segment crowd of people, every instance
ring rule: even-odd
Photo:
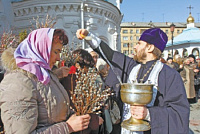
[[[0,103],[2,123],[5,133],[11,134],[15,133],[34,134],[67,134],[71,133],[90,134],[166,134],[188,134],[189,130],[189,116],[190,110],[188,102],[192,102],[198,94],[200,84],[199,75],[199,69],[194,55],[190,55],[180,64],[175,61],[169,56],[165,62],[160,60],[162,53],[166,46],[168,39],[167,35],[159,28],[152,28],[143,32],[137,44],[134,48],[136,54],[132,57],[127,56],[119,52],[113,50],[104,42],[94,34],[84,29],[78,29],[76,35],[78,39],[83,40],[87,36],[91,36],[91,40],[86,40],[92,49],[78,49],[73,51],[72,54],[78,57],[75,63],[71,67],[59,64],[56,68],[55,63],[61,61],[60,56],[63,46],[68,44],[68,37],[62,29],[43,28],[32,31],[25,40],[20,43],[16,49],[10,48],[4,51],[1,57],[2,64],[5,70],[0,86]],[[79,70],[87,71],[90,68],[95,68],[98,75],[96,82],[102,83],[102,90],[109,87],[113,93],[101,108],[101,113],[97,114],[76,115],[76,109],[71,99],[71,91],[75,89],[77,77],[75,73]],[[127,83],[132,83],[133,81],[146,84],[147,82],[153,84],[153,97],[151,102],[146,106],[135,105],[133,106],[122,102],[120,94],[120,82]],[[150,123],[152,129],[145,131],[131,131],[121,127],[121,122],[129,118],[131,116],[136,119],[144,119]],[[120,77],[120,79],[116,75]]]
[[[186,91],[187,96],[189,103],[194,103],[198,102],[199,97],[200,81],[200,68],[199,64],[196,60],[196,57],[192,54],[190,54],[190,55],[184,58],[182,58],[178,55],[174,56],[178,58],[167,57],[166,64],[172,68],[178,71],[180,74],[184,83],[184,84]]]

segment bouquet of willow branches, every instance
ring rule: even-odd
[[[31,26],[30,31],[32,31],[36,29],[43,28],[53,28],[56,23],[56,18],[48,15],[48,13],[45,18],[45,16],[42,18],[41,19],[38,15],[37,18],[33,18],[33,19],[34,20],[30,21],[30,23],[32,27]],[[34,25],[32,22],[32,21],[34,21]]]
[[[13,34],[11,30],[10,32],[4,32],[1,37],[1,41],[0,44],[1,42],[1,47],[2,49],[6,49],[10,47],[16,48],[19,42],[19,37],[18,36]]]
[[[61,61],[64,61],[65,66],[71,67],[69,66],[75,65],[75,63],[79,60],[80,56],[76,56],[72,54],[72,51],[74,50],[70,49],[71,48],[67,45],[65,46],[63,46],[61,53]]]
[[[86,74],[84,69],[80,70],[76,73],[77,80],[75,89],[71,91],[71,98],[74,105],[75,106],[77,115],[82,115],[90,113],[100,113],[100,111],[99,111],[104,104],[110,94],[110,88],[102,90],[102,83],[96,81],[98,76],[98,75],[95,68],[89,68]]]
[[[77,49],[81,48],[81,44],[77,42],[75,42],[75,36],[74,36],[70,45],[67,45],[63,46],[61,53],[61,61],[64,61],[66,67],[67,66],[69,67],[75,65],[75,63],[79,60],[80,56],[78,55],[74,55],[72,52]]]

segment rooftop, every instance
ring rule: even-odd
[[[121,26],[123,28],[135,28],[140,27],[138,28],[142,27],[147,28],[154,27],[165,28],[169,28],[172,23],[170,22],[153,22],[149,21],[151,22],[125,22],[121,23],[120,27]],[[185,28],[187,27],[187,23],[181,22],[176,22],[174,23],[176,26],[176,28]],[[195,23],[196,28],[197,27],[200,27],[200,23]]]
[[[184,29],[182,33],[175,37],[173,41],[173,45],[176,45],[188,43],[200,43],[200,32],[199,28],[193,27],[189,27],[191,28]],[[171,46],[172,44],[170,39],[167,44],[167,46]]]

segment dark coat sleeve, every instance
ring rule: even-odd
[[[107,60],[112,64],[113,68],[113,70],[110,68],[108,76],[106,78],[105,82],[109,87],[113,87],[113,88],[116,92],[116,96],[119,97],[120,97],[120,91],[119,93],[120,87],[120,81],[116,78],[117,74],[122,82],[122,83],[126,83],[130,72],[135,65],[137,65],[137,63],[131,58],[119,52],[112,50],[107,44],[102,41],[100,44],[100,45],[101,46],[94,50],[105,59],[102,53],[106,56]]]
[[[109,72],[107,78],[106,76],[105,84],[115,91],[116,95],[117,103],[119,107],[120,111],[120,114],[122,118],[123,112],[123,102],[121,101],[120,92],[120,83],[116,76],[117,75],[118,75],[122,82],[122,83],[126,83],[129,76],[130,72],[135,65],[137,65],[137,63],[131,58],[119,52],[112,50],[108,45],[103,42],[101,42],[100,46],[102,51],[100,51],[99,47],[96,49],[94,50],[103,57],[102,52],[103,52],[106,57],[112,65],[113,66],[113,70],[110,68]]]
[[[159,75],[158,90],[157,98],[156,99],[155,106],[149,108],[150,115],[151,119],[150,123],[151,125],[151,133],[154,134],[188,134],[189,130],[189,112],[190,114],[189,104],[187,99],[185,90],[183,82],[179,73],[176,71],[165,65],[164,66],[162,70]]]

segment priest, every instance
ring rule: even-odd
[[[84,29],[79,29],[76,34],[79,39],[83,39],[88,36],[92,37],[87,42],[94,50],[109,61],[113,65],[113,70],[110,70],[106,80],[107,85],[114,88],[116,92],[116,97],[118,98],[121,111],[122,121],[127,119],[131,116],[137,119],[143,119],[148,120],[151,126],[151,130],[142,132],[132,132],[123,128],[121,130],[120,126],[116,129],[115,126],[113,131],[117,130],[120,134],[143,134],[189,134],[189,113],[190,111],[183,82],[180,75],[177,71],[162,63],[159,60],[168,40],[167,35],[159,28],[151,28],[143,32],[138,42],[134,47],[136,54],[133,59],[119,52],[112,50],[108,45],[95,35],[91,33]],[[122,102],[120,98],[120,81],[124,83],[130,83],[134,81],[140,83],[146,83],[150,81],[154,85],[153,90],[153,97],[151,102],[146,106],[131,106]],[[116,75],[120,77],[120,80],[116,78]]]

